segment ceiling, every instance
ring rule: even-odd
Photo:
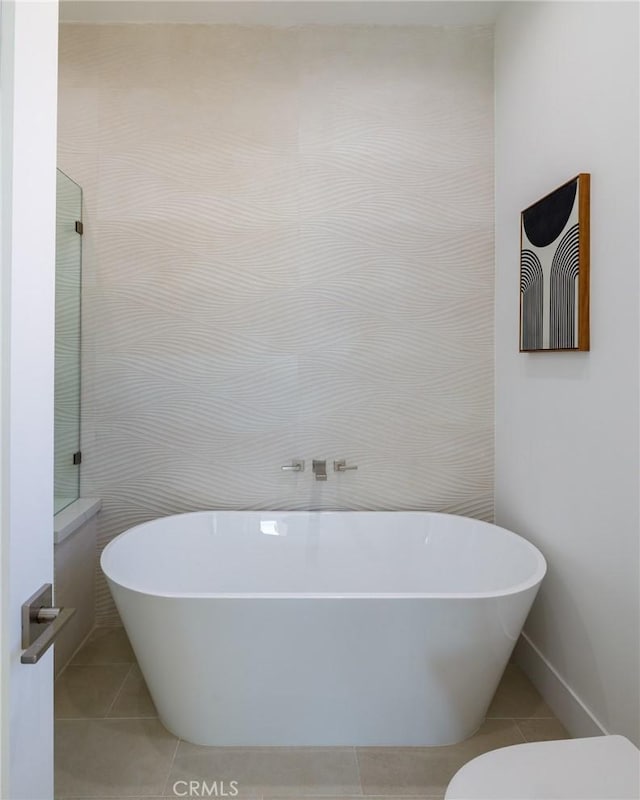
[[[155,22],[159,23],[256,24],[283,26],[302,24],[460,25],[489,24],[494,22],[502,2],[487,2],[481,0],[215,0],[60,0],[60,22],[98,23]]]

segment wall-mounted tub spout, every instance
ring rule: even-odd
[[[312,460],[312,470],[316,480],[321,481],[327,481],[326,464],[326,460]]]

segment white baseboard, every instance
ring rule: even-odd
[[[572,737],[577,738],[606,735],[609,733],[605,728],[527,636],[523,632],[514,651],[513,660],[520,666]]]

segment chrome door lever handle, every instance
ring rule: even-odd
[[[22,645],[25,649],[21,656],[21,664],[36,664],[53,643],[62,629],[76,612],[74,608],[52,608],[52,584],[45,584],[22,605]]]

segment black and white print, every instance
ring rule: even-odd
[[[579,349],[580,239],[580,194],[584,189],[578,176],[525,210],[521,218],[520,298],[521,306],[520,349],[524,351]]]

